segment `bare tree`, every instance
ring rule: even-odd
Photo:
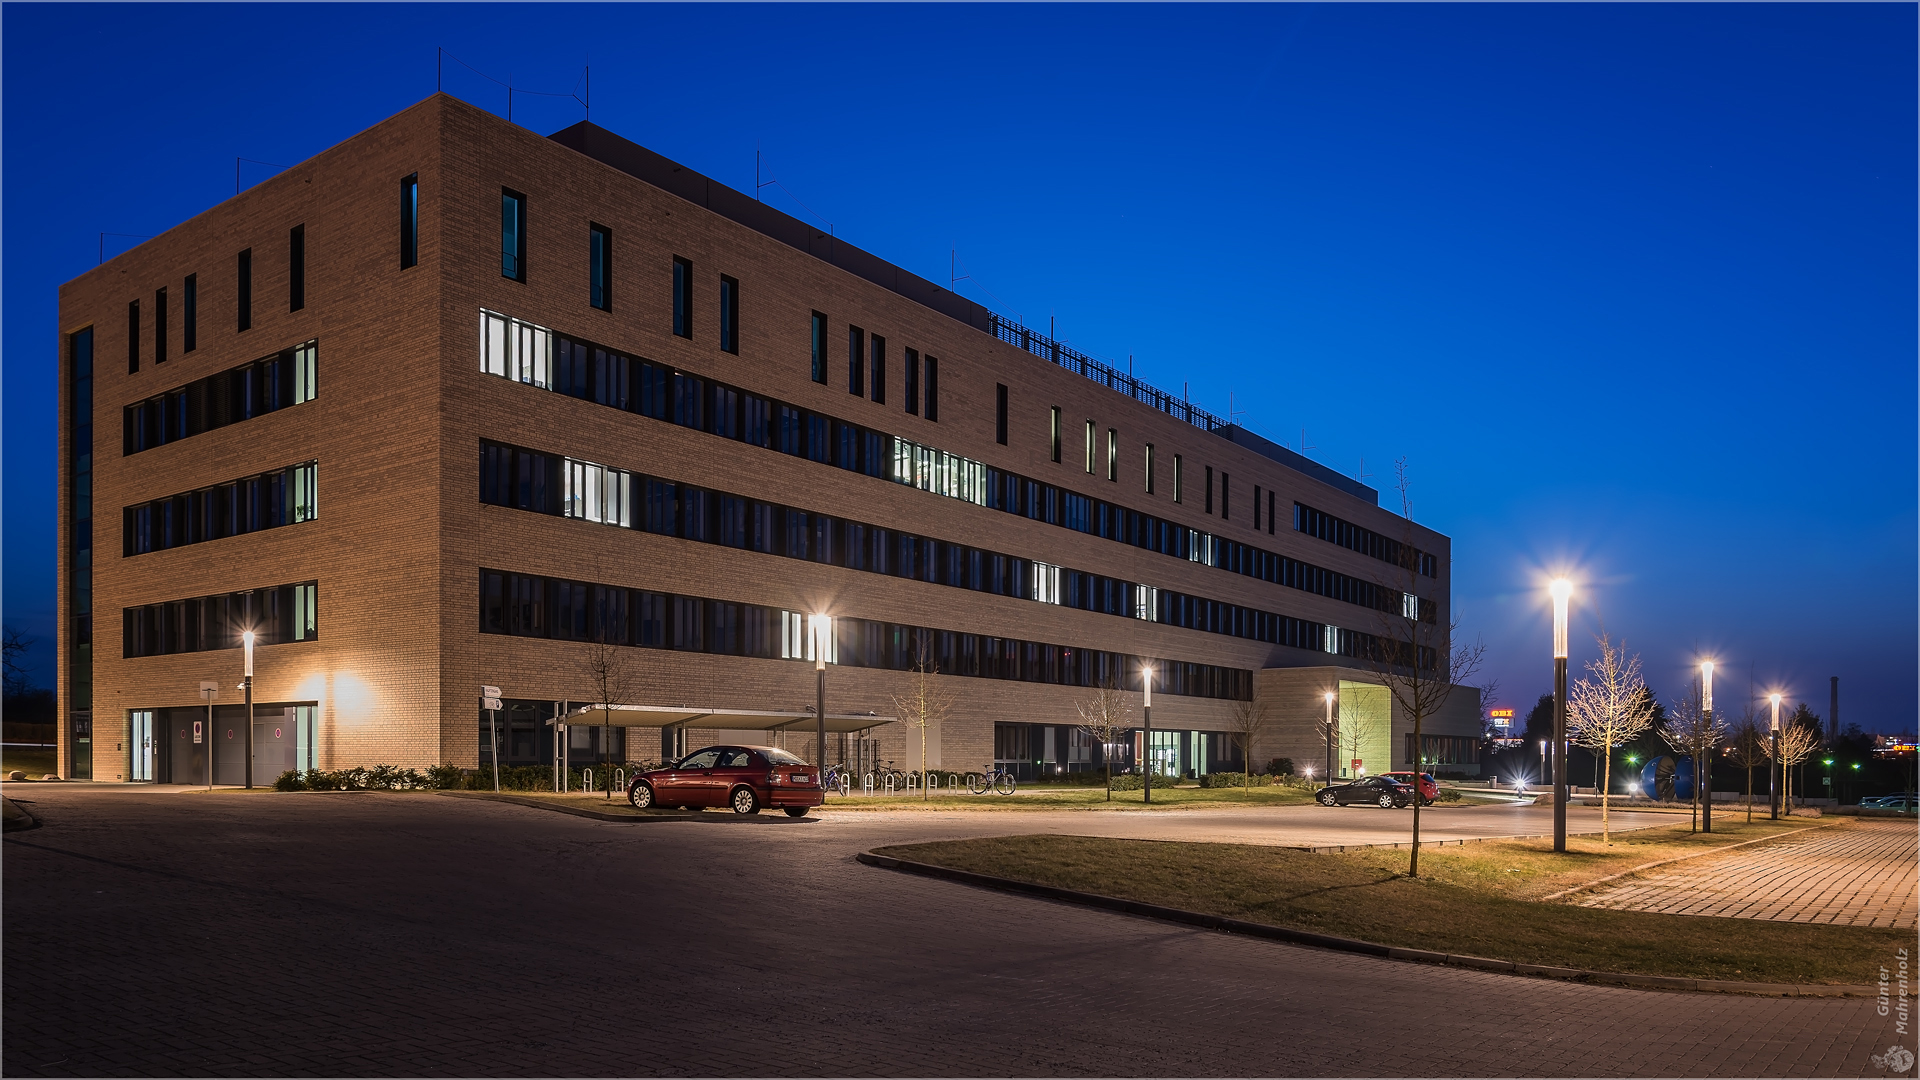
[[[933,655],[929,633],[918,631],[915,635],[914,662],[908,674],[906,690],[891,697],[898,720],[910,729],[918,729],[921,744],[920,781],[923,801],[930,798],[927,766],[929,729],[943,724],[951,712],[954,699],[938,678],[939,670]]]
[[[1768,761],[1768,732],[1759,722],[1750,700],[1741,716],[1731,724],[1727,747],[1728,757],[1746,771],[1746,793],[1747,821],[1751,823],[1753,810],[1753,771]]]
[[[580,670],[589,682],[595,701],[603,710],[601,757],[609,757],[612,706],[632,703],[637,683],[637,667],[631,649],[606,641],[589,641],[580,660]],[[607,773],[607,798],[612,798],[612,770],[604,769]]]
[[[1365,715],[1357,708],[1344,713],[1336,710],[1335,727],[1335,739],[1344,760],[1364,759],[1365,749],[1372,744],[1382,731],[1382,723],[1378,718]]]
[[[1416,774],[1408,877],[1418,876],[1421,794],[1418,790],[1423,724],[1442,710],[1456,688],[1470,680],[1482,665],[1486,648],[1479,641],[1467,646],[1458,642],[1459,622],[1450,615],[1442,622],[1435,602],[1420,595],[1425,561],[1431,557],[1418,549],[1411,509],[1410,476],[1405,457],[1395,461],[1396,489],[1400,497],[1402,536],[1389,580],[1377,582],[1376,629],[1372,642],[1360,650],[1368,666],[1385,684],[1402,714],[1412,721],[1413,759],[1409,764]]]
[[[1114,748],[1131,728],[1132,695],[1121,690],[1113,677],[1109,676],[1088,695],[1077,703],[1077,710],[1082,721],[1078,728],[1101,746],[1106,778],[1106,801],[1112,801],[1112,761]]]
[[[1252,747],[1257,738],[1271,725],[1271,715],[1266,702],[1257,698],[1250,700],[1234,701],[1228,719],[1230,737],[1239,748],[1245,765],[1244,788],[1250,793],[1252,766]]]
[[[1817,727],[1798,722],[1800,715],[1806,713],[1806,706],[1802,704],[1792,720],[1782,726],[1779,734],[1776,764],[1782,767],[1782,806],[1790,810],[1792,794],[1792,768],[1807,760],[1820,746],[1820,733]],[[1773,740],[1769,734],[1766,743],[1766,752],[1771,759],[1774,755]]]
[[[1692,692],[1676,701],[1668,719],[1659,729],[1664,740],[1676,751],[1690,756],[1694,765],[1694,829],[1698,830],[1699,799],[1711,799],[1710,780],[1703,776],[1702,760],[1709,760],[1724,739],[1727,729],[1723,721],[1703,710],[1697,685]]]
[[[1624,639],[1616,645],[1603,630],[1596,640],[1601,650],[1600,656],[1584,665],[1593,678],[1582,677],[1569,689],[1567,713],[1570,739],[1599,754],[1604,763],[1600,786],[1603,815],[1603,842],[1610,845],[1609,803],[1611,757],[1614,747],[1637,738],[1651,725],[1652,715],[1646,704],[1640,657],[1626,651]]]
[[[4,697],[13,698],[24,693],[31,684],[25,668],[19,661],[36,642],[36,638],[26,635],[14,626],[6,625],[0,633],[0,651],[4,656]]]

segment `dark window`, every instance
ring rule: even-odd
[[[418,263],[418,178],[416,173],[402,179],[400,186],[400,264],[402,269],[409,268]]]
[[[928,356],[925,359],[925,419],[937,423],[938,383],[938,363],[936,357]]]
[[[590,306],[611,312],[611,230],[604,226],[590,224]]]
[[[1004,384],[996,384],[996,441],[1003,446],[1008,444],[1008,387]]]
[[[1050,450],[1051,460],[1056,463],[1060,463],[1062,454],[1061,441],[1061,409],[1056,406],[1050,408]]]
[[[871,401],[884,404],[886,399],[886,341],[881,335],[871,335],[870,363],[871,369]]]
[[[1210,515],[1213,511],[1213,471],[1211,467],[1205,467],[1206,489],[1204,501],[1204,511]]]
[[[811,322],[811,376],[813,381],[824,385],[827,381],[827,318],[823,313],[813,312]]]
[[[849,326],[849,393],[857,396],[865,393],[864,369],[865,334],[860,328]]]
[[[692,266],[690,261],[676,257],[672,261],[673,269],[672,292],[672,334],[689,339],[693,337],[692,286]]]
[[[155,295],[155,308],[154,355],[156,364],[167,360],[168,329],[168,298],[166,288],[160,288]]]
[[[1275,523],[1274,519],[1275,511],[1275,493],[1271,491],[1268,492],[1267,513],[1267,530],[1270,535],[1275,533]]]
[[[1229,496],[1230,492],[1229,482],[1230,478],[1228,474],[1223,471],[1221,475],[1221,515],[1224,521],[1230,518]]]
[[[522,282],[526,280],[527,233],[526,228],[526,196],[503,188],[502,193],[502,254],[501,271],[503,277]]]
[[[920,358],[917,350],[908,347],[904,352],[904,411],[911,415],[917,415],[919,411],[919,390]]]
[[[736,279],[722,275],[720,283],[720,346],[723,351],[737,354],[739,350],[739,320],[740,286]]]
[[[140,304],[138,300],[128,302],[128,370],[130,374],[139,372],[140,364],[140,337],[141,333]]]
[[[301,311],[305,305],[305,270],[306,266],[304,224],[295,226],[290,230],[288,252],[289,312]]]
[[[250,248],[240,252],[237,257],[237,327],[239,331],[246,331],[252,327],[252,254]]]
[[[197,275],[189,275],[185,278],[183,296],[183,352],[193,352],[197,346]]]
[[[1261,501],[1261,489],[1259,485],[1255,485],[1253,499],[1253,528],[1257,531],[1260,527]]]

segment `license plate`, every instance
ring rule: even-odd
[[[812,782],[811,776],[804,774],[793,774],[789,776],[789,781],[796,784],[806,784]]]

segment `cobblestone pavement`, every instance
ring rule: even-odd
[[[1403,964],[1203,931],[864,867],[854,852],[937,833],[923,820],[604,823],[505,804],[410,795],[320,794],[242,796],[105,792],[53,786],[18,790],[44,827],[5,837],[4,1075],[930,1075],[1880,1075],[1870,1059],[1898,1041],[1872,1000],[1759,998],[1650,992]]]
[[[1920,833],[1910,821],[1861,819],[1722,854],[1693,859],[1595,890],[1579,902],[1586,906],[1677,914],[1904,928],[1914,928],[1920,909]]]

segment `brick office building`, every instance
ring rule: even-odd
[[[1277,722],[1253,753],[1320,761],[1323,694],[1335,687],[1368,772],[1406,761],[1411,742],[1362,659],[1384,617],[1448,618],[1449,540],[1379,509],[1374,491],[1167,396],[613,134],[584,123],[545,138],[438,94],[73,280],[61,289],[60,695],[62,772],[78,779],[204,782],[208,745],[220,783],[243,776],[240,630],[257,632],[255,777],[295,766],[477,764],[488,728],[475,703],[482,682],[503,687],[500,751],[507,762],[551,762],[554,715],[593,695],[583,661],[594,639],[630,647],[635,705],[801,712],[814,700],[805,617],[834,617],[829,713],[887,713],[922,640],[955,704],[930,751],[948,769],[1016,761],[1024,773],[1095,767],[1105,751],[1076,730],[1075,703],[1104,678],[1138,689],[1142,660],[1155,664],[1154,760],[1190,775],[1230,766],[1234,703],[1259,696]],[[1470,771],[1478,717],[1462,693],[1425,748],[1444,770]],[[659,757],[653,733],[572,726],[571,756]],[[884,724],[827,750],[918,763],[918,737]],[[770,737],[810,755],[810,724]],[[1112,747],[1120,765],[1135,763],[1139,742]]]

